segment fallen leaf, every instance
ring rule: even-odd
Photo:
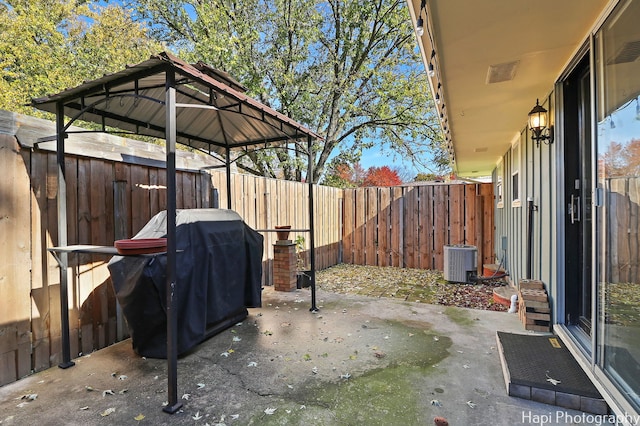
[[[227,352],[230,354],[234,353],[236,351],[233,349],[229,349]]]
[[[555,379],[551,378],[548,374],[548,372],[545,373],[545,374],[547,378],[546,381],[551,383],[555,386],[557,386],[562,381]]]
[[[270,415],[274,414],[277,409],[278,408],[266,408],[264,411],[265,414]]]
[[[134,416],[134,420],[139,421],[143,420],[146,417],[142,414],[140,414],[135,417]]]
[[[101,414],[102,417],[104,417],[108,416],[116,411],[116,409],[112,407],[108,408],[104,411]]]

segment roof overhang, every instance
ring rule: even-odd
[[[71,118],[67,126],[77,120],[81,120],[101,124],[101,130],[115,129],[165,139],[166,115],[165,111],[167,72],[175,73],[176,87],[176,142],[210,153],[215,152],[222,154],[228,149],[256,146],[269,146],[302,140],[319,139],[318,135],[286,116],[245,95],[243,87],[227,75],[200,63],[191,65],[164,51],[141,63],[127,67],[123,70],[83,84],[56,94],[32,100],[32,105],[39,109],[54,113],[59,105],[63,106],[64,115]]]
[[[436,73],[430,81],[434,98],[439,89],[441,101],[438,112],[447,128],[446,136],[450,141],[450,151],[454,152],[456,174],[466,177],[489,176],[499,159],[526,126],[527,115],[539,97],[541,101],[552,91],[554,84],[572,57],[587,39],[598,18],[611,2],[607,0],[542,0],[535,2],[492,0],[482,1],[450,0],[444,1],[426,0],[427,17],[422,11],[425,28],[424,35],[418,38],[425,68],[432,62]],[[407,0],[414,26],[419,15],[421,0]]]

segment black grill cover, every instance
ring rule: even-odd
[[[183,354],[205,339],[245,318],[248,314],[246,307],[261,307],[261,288],[263,237],[245,224],[237,213],[231,210],[211,209],[177,210],[176,223],[176,292],[178,353]],[[128,324],[134,350],[141,356],[166,359],[166,254],[138,256],[114,256],[108,265],[116,295]],[[166,210],[155,215],[134,238],[153,238],[166,237]]]

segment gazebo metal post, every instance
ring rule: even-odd
[[[315,270],[316,272],[315,259],[315,239],[314,216],[314,187],[313,189],[314,158],[312,150],[312,138],[308,134],[307,139],[308,165],[307,178],[309,194],[309,218],[310,240],[310,253],[311,283],[311,294],[312,298],[310,311],[315,312],[319,311],[316,305],[316,277]]]
[[[59,101],[56,105],[56,154],[58,174],[57,208],[58,220],[58,237],[57,246],[67,246],[67,214],[66,191],[65,158],[64,104]],[[62,328],[61,332],[62,344],[62,361],[58,367],[65,369],[76,364],[71,360],[70,351],[69,316],[68,307],[68,253],[59,253],[59,260],[61,318]]]
[[[227,145],[225,154],[226,158],[225,160],[226,174],[227,199],[227,209],[232,209],[231,186],[231,170],[230,149]]]
[[[166,113],[165,139],[166,143],[167,219],[167,255],[166,278],[166,301],[167,311],[166,315],[167,327],[167,369],[168,391],[168,405],[162,409],[168,413],[173,414],[181,408],[183,404],[178,401],[177,388],[177,317],[175,298],[176,274],[176,102],[175,73],[173,69],[167,68],[165,85]]]

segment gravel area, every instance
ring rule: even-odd
[[[478,284],[468,284],[450,283],[444,280],[442,272],[438,271],[390,267],[365,266],[346,264],[342,264],[316,272],[316,282],[318,287],[326,291],[342,294],[354,294],[375,297],[386,297],[415,302],[497,311],[505,311],[509,308],[493,301],[493,289],[498,286],[505,285],[507,281],[501,280],[484,281]]]

